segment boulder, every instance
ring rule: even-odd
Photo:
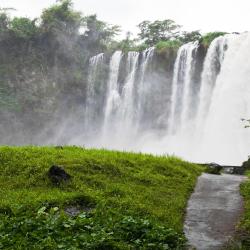
[[[53,165],[50,169],[49,168],[48,175],[53,184],[57,185],[63,182],[69,181],[71,177],[63,168],[55,165]]]

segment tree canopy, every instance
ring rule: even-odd
[[[83,16],[81,12],[75,10],[73,4],[73,0],[58,0],[55,4],[43,10],[41,17],[33,20],[26,17],[17,17],[11,18],[9,14],[10,9],[0,9],[0,41],[11,39],[16,39],[25,41],[42,39],[52,46],[52,50],[58,47],[58,43],[68,51],[67,47],[72,49],[76,43],[80,43],[88,52],[88,54],[94,54],[110,50],[121,49],[125,51],[133,49],[144,49],[150,46],[162,47],[166,46],[174,47],[189,42],[197,40],[201,41],[207,46],[216,37],[226,33],[220,32],[215,32],[202,36],[199,31],[194,31],[188,32],[182,30],[180,25],[170,19],[150,21],[143,21],[138,26],[140,31],[137,37],[131,39],[131,33],[127,32],[126,37],[120,41],[116,39],[120,32],[120,27],[116,25],[112,25],[98,19],[96,15]]]
[[[177,24],[172,20],[171,19],[167,19],[162,21],[158,20],[154,21],[155,22],[145,21],[141,22],[138,26],[140,30],[140,32],[138,35],[140,39],[144,40],[144,42],[148,45],[152,46],[156,44],[160,41],[166,41],[172,39],[172,38],[176,38],[179,33],[179,30],[181,26]]]
[[[9,28],[11,32],[13,32],[16,36],[17,37],[25,39],[29,39],[35,37],[38,33],[39,31],[37,25],[36,27],[36,23],[37,19],[31,20],[28,18],[20,17],[15,17],[10,23],[10,24]]]
[[[49,8],[44,10],[41,17],[42,23],[41,22],[41,27],[44,32],[64,32],[70,35],[74,35],[78,32],[83,20],[81,13],[74,10],[73,9],[73,4],[71,0],[62,0],[64,1],[60,1],[60,4],[56,4]]]

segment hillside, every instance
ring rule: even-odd
[[[173,157],[156,157],[149,155],[100,150],[89,150],[77,147],[9,147],[1,146],[0,151],[0,212],[0,249],[139,249],[171,249],[180,247],[184,241],[182,232],[184,211],[187,200],[194,187],[197,177],[202,173],[202,168]],[[58,184],[53,184],[48,176],[48,170],[53,165],[61,166],[71,177],[69,181]]]

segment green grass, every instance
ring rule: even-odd
[[[239,242],[240,242],[239,247],[232,248],[235,249],[240,249],[245,250],[250,249],[250,180],[247,180],[241,184],[241,195],[243,196],[244,200],[244,213],[238,228],[239,233],[237,235],[236,241]],[[246,174],[249,178],[250,176],[250,171],[247,171]],[[250,161],[247,162],[249,162],[248,165],[250,162]]]
[[[0,249],[25,249],[27,243],[35,239],[27,237],[30,227],[23,229],[23,225],[30,220],[34,225],[33,229],[42,228],[48,224],[48,218],[56,223],[51,227],[62,233],[58,238],[64,239],[70,236],[61,227],[63,221],[72,220],[66,217],[63,213],[59,216],[49,212],[54,207],[64,208],[73,204],[79,204],[83,207],[92,207],[89,218],[95,226],[95,233],[105,231],[105,237],[99,235],[98,239],[106,239],[110,236],[109,242],[116,241],[114,249],[122,249],[131,245],[131,249],[171,249],[164,246],[164,239],[159,235],[169,235],[163,230],[171,230],[177,239],[182,234],[184,213],[187,201],[195,185],[197,177],[201,174],[203,168],[194,164],[188,163],[174,157],[156,157],[149,155],[101,150],[89,150],[77,147],[13,147],[1,146],[0,151],[0,210],[2,218],[0,225]],[[62,166],[72,177],[70,182],[55,186],[51,183],[47,175],[48,170],[53,165]],[[55,235],[45,243],[39,243],[35,249],[59,249]],[[137,238],[132,242],[130,238],[124,238],[125,232],[128,228],[132,232],[131,226],[136,232],[142,230],[146,236]],[[79,246],[69,240],[64,244],[70,244],[71,248],[63,244],[61,249],[82,249],[73,246]],[[37,212],[41,207],[45,207],[46,216],[41,219],[37,217]],[[100,247],[95,248],[91,244],[84,249],[105,249],[102,241]],[[83,223],[77,216],[73,226]],[[41,237],[48,236],[47,225],[46,230],[42,230]],[[18,230],[12,235],[12,225],[17,225]],[[106,231],[112,230],[116,237],[111,237]],[[141,247],[150,244],[148,248],[136,248],[136,244]],[[4,238],[7,232],[14,237]],[[97,240],[92,237],[90,241],[97,244]],[[5,241],[5,245],[1,245],[1,236]],[[154,248],[153,243],[159,241]],[[77,237],[76,242],[82,242]],[[113,249],[109,244],[107,249]],[[122,224],[127,226],[120,229]],[[151,232],[155,232],[154,237]]]

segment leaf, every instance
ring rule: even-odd
[[[45,214],[47,214],[45,212],[47,208],[45,207],[43,207],[39,209],[37,213],[38,215]]]

